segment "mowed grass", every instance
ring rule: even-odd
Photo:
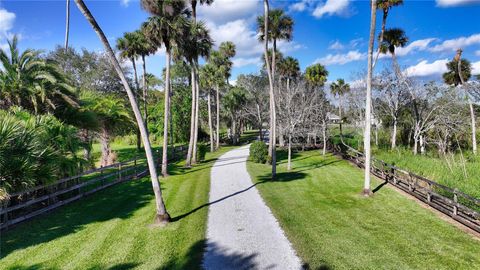
[[[279,157],[281,161],[278,167],[278,174],[276,180],[270,180],[270,166],[248,162],[248,169],[262,196],[279,221],[300,257],[309,269],[480,269],[480,242],[456,227],[439,218],[436,214],[387,186],[382,187],[371,198],[365,198],[360,194],[363,187],[363,171],[332,155],[322,157],[319,151],[307,151],[295,155],[293,162],[293,172],[287,172],[285,154],[280,152]],[[374,178],[372,188],[382,184]]]
[[[210,168],[218,157],[232,147],[224,147],[219,152],[207,154],[206,161],[190,169],[183,169],[183,162],[172,163],[170,167],[171,177],[161,180],[162,188],[166,203],[173,222],[163,228],[155,228],[151,226],[155,213],[155,208],[151,183],[148,177],[134,181],[126,182],[102,191],[76,202],[22,224],[1,234],[0,269],[165,269],[196,269],[200,268],[205,239],[208,197],[210,182]]]

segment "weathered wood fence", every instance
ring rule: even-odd
[[[80,174],[62,179],[55,182],[35,187],[24,191],[11,194],[8,202],[2,202],[0,210],[0,229],[4,229],[59,207],[106,188],[125,181],[140,178],[149,175],[146,158],[140,158],[136,157],[128,161],[112,164],[112,165],[86,171]],[[177,146],[172,149],[169,156],[169,160],[172,160],[184,157],[188,148],[184,146]],[[161,165],[161,157],[157,154],[158,157],[157,166]]]
[[[456,189],[453,189],[426,178],[407,171],[378,159],[372,157],[371,170],[372,174],[384,180],[388,183],[413,196],[437,210],[449,216],[456,221],[480,233],[480,199],[475,198]],[[345,159],[350,161],[359,167],[364,168],[365,157],[363,153],[345,144],[332,146],[333,152]]]

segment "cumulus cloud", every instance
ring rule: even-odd
[[[125,7],[129,7],[128,6],[131,0],[121,0],[121,5]]]
[[[308,2],[306,1],[300,1],[302,2],[298,2],[291,5],[289,9],[292,11],[304,11],[307,7]]]
[[[475,53],[476,56],[480,56],[480,50],[477,50]]]
[[[233,21],[247,17],[255,18],[262,6],[260,1],[252,0],[215,0],[210,6],[206,5],[200,5],[198,8],[198,13],[200,18],[204,18],[217,24],[222,23],[229,21]]]
[[[480,44],[480,34],[473,34],[473,35],[466,37],[461,37],[454,39],[446,40],[440,44],[439,44],[435,46],[431,49],[432,52],[453,51],[454,51],[460,48],[464,48],[471,45]]]
[[[349,51],[348,53],[342,54],[329,54],[326,56],[315,60],[314,63],[320,63],[324,65],[342,65],[355,61],[362,60],[366,58],[366,53],[361,53],[357,50],[353,51]]]
[[[328,49],[333,50],[341,50],[345,48],[345,45],[344,45],[340,42],[337,40],[335,42],[331,43],[329,47],[328,48]]]
[[[2,35],[6,36],[8,33],[13,27],[14,22],[16,17],[15,13],[10,12],[5,9],[0,8],[0,35]]]
[[[434,38],[430,38],[426,39],[423,39],[414,41],[405,47],[399,47],[395,49],[395,52],[397,56],[405,56],[418,51],[424,51],[429,49],[429,45],[434,41],[437,40]],[[390,57],[390,54],[383,54],[379,56],[381,57],[380,58]]]
[[[261,65],[261,60],[259,55],[258,57],[244,58],[235,58],[232,60],[233,64],[233,66],[238,68],[241,67],[251,65],[257,65],[257,66]]]
[[[466,5],[473,4],[480,4],[480,0],[436,0],[437,6],[442,7],[453,7]]]
[[[473,75],[477,75],[480,74],[480,61],[472,63],[472,73]]]
[[[312,14],[313,16],[317,18],[321,18],[325,15],[344,15],[348,14],[350,1],[348,0],[328,0],[324,3],[322,3],[317,6],[314,10]]]
[[[447,64],[449,60],[447,59],[440,59],[442,60],[437,60],[429,64],[427,60],[426,60],[419,62],[417,65],[408,67],[405,71],[404,71],[407,76],[416,77],[422,77],[442,74],[443,73],[447,71],[447,69],[446,64]]]

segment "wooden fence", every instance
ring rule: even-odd
[[[413,196],[437,210],[449,216],[458,222],[480,233],[480,200],[460,191],[435,182],[426,178],[407,171],[378,159],[372,158],[371,169],[371,173],[396,187]],[[344,144],[333,146],[333,152],[345,159],[350,161],[359,167],[364,169],[364,154],[349,146]]]
[[[140,178],[149,175],[146,158],[136,158],[127,161],[113,164],[109,166],[99,168],[86,171],[80,174],[62,179],[55,182],[35,187],[24,191],[11,194],[8,202],[3,202],[0,209],[0,229],[4,229],[59,207],[106,188],[125,181]],[[183,158],[186,153],[187,147],[183,146],[173,147],[168,160]],[[158,158],[157,167],[161,164],[160,158]]]

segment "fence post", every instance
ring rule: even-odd
[[[457,191],[458,191],[456,187],[454,190],[453,198],[454,202],[453,209],[453,215],[456,216],[458,212],[458,208],[457,206],[458,200]]]
[[[137,156],[135,156],[134,163],[134,179],[137,179],[138,178],[137,171]]]
[[[413,178],[411,173],[409,173],[409,177],[408,186],[409,191],[411,192],[413,191],[412,186]]]
[[[428,203],[431,203],[431,196],[432,198],[431,193],[432,189],[432,185],[433,184],[429,183],[428,184],[427,199]]]
[[[121,163],[119,163],[118,166],[118,181],[122,180],[121,179],[121,166],[122,168]]]

